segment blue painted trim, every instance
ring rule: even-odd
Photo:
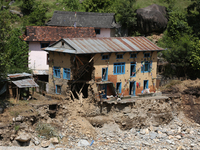
[[[144,64],[142,68],[141,66],[141,73],[146,73],[150,72],[150,67],[151,61],[145,61],[145,64]],[[144,71],[145,65],[147,63],[148,63],[148,71]],[[142,66],[142,64],[144,61],[142,61],[141,64]]]
[[[146,89],[148,89],[149,85],[147,84],[149,84],[149,80],[144,80],[143,85],[143,90]],[[147,81],[146,83],[146,87],[145,85],[145,81]]]
[[[72,71],[68,68],[63,68],[63,79],[65,79],[70,80],[71,72]],[[69,77],[66,75],[69,74]]]
[[[60,93],[57,92],[57,87],[59,86],[61,90],[61,88],[61,86],[60,85],[56,85],[56,94],[62,94],[61,93],[61,91],[60,92]]]
[[[54,77],[59,78],[60,78],[60,67],[53,67],[53,71]],[[56,76],[56,74],[57,74],[57,75]]]
[[[116,75],[125,74],[125,66],[125,62],[121,62],[117,63],[114,63],[113,68],[114,66],[113,71],[113,74]],[[116,67],[119,66],[121,66],[121,68],[122,72],[120,73],[115,73],[115,67]],[[122,71],[122,66],[123,66],[124,66],[124,69]],[[118,65],[116,64],[123,64],[123,65]],[[117,65],[118,66],[116,66],[114,65]],[[117,72],[117,69],[116,70]]]
[[[103,68],[102,69],[102,81],[105,81],[109,80],[108,79],[108,68]],[[105,69],[106,73],[106,75],[105,73],[106,77],[105,80],[104,80],[103,75],[103,69]]]
[[[132,83],[134,87],[133,95],[132,93],[131,95],[132,92],[130,87],[129,95],[135,96],[136,94],[135,95],[136,91],[136,81],[131,81],[133,82],[129,82],[129,88]]]
[[[130,72],[131,70],[131,66],[134,66],[135,67],[134,71],[135,69],[134,73],[135,71],[135,73],[133,76],[131,71],[130,73],[130,77],[136,77],[136,67],[136,62],[135,64],[131,64],[131,63],[135,63],[133,62],[130,63]]]
[[[120,94],[121,92],[122,83],[121,82],[117,82],[116,84],[116,88],[119,83],[119,90],[118,90]]]

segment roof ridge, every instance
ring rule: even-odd
[[[77,15],[90,15],[103,16],[112,16],[116,14],[114,13],[104,13],[90,12],[76,12]],[[75,14],[75,12],[65,11],[54,11],[54,13],[65,14]]]

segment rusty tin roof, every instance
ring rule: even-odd
[[[21,79],[23,80],[12,81],[16,86],[20,88],[33,87],[39,87],[34,81],[33,79]]]
[[[9,79],[10,78],[13,78],[26,77],[32,76],[33,75],[23,72],[25,73],[20,73],[12,74],[8,74]]]
[[[70,45],[73,49],[68,49],[56,47],[55,48],[53,43],[51,46],[44,49],[46,51],[53,51],[67,53],[81,54],[100,53],[120,52],[130,52],[149,51],[161,51],[165,49],[159,47],[146,38],[144,37],[111,37],[109,38],[67,38],[63,39],[66,43]],[[55,43],[61,42],[61,40],[57,42]]]

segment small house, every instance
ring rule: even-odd
[[[49,93],[68,95],[75,95],[77,98],[77,93],[82,92],[84,97],[88,97],[88,95],[93,94],[90,92],[96,88],[96,91],[103,91],[102,97],[106,99],[106,96],[119,94],[125,96],[129,95],[134,96],[140,94],[144,89],[148,89],[150,92],[154,92],[156,88],[157,52],[164,50],[157,46],[145,37],[112,37],[108,38],[66,38],[58,41],[43,50],[49,52]]]
[[[42,48],[48,47],[51,44],[61,39],[62,38],[78,38],[83,37],[81,38],[88,37],[96,37],[95,31],[93,27],[89,28],[90,27],[76,27],[78,28],[72,27],[65,27],[45,26],[27,26],[26,29],[26,36],[24,39],[29,45],[29,58],[28,63],[29,61],[29,68],[33,70],[33,75],[37,75],[38,79],[44,81],[48,82],[48,72],[49,66],[48,62],[49,56],[48,52],[43,51]]]
[[[86,12],[77,12],[59,11],[54,11],[54,13],[52,19],[46,25],[50,26],[71,27],[95,27],[96,37],[114,37],[115,35],[115,29],[120,27],[119,24],[116,23],[115,18],[115,13],[104,13]]]

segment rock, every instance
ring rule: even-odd
[[[167,143],[175,145],[173,144],[175,144],[174,141],[170,140],[166,140]]]
[[[45,140],[41,142],[41,147],[45,148],[49,147],[50,143],[50,141],[47,141]]]
[[[27,142],[31,140],[30,135],[27,133],[23,132],[21,133],[14,139],[20,142]]]
[[[54,137],[50,139],[51,143],[54,144],[58,144],[59,142],[58,138],[56,137]]]
[[[18,115],[20,116],[18,116],[15,118],[13,118],[13,121],[16,122],[23,122],[24,118],[25,117]]]
[[[175,136],[177,139],[181,139],[181,137],[182,136],[179,135]]]
[[[19,17],[23,17],[23,14],[21,12],[14,10],[10,10],[10,13],[18,15]]]
[[[4,107],[2,106],[0,106],[0,114],[4,112]]]
[[[137,18],[137,25],[140,32],[145,33],[149,33],[156,32],[161,33],[166,29],[168,20],[167,20],[166,16],[167,14],[166,7],[157,5],[158,4],[153,4],[149,6],[144,8],[138,9],[136,10]]]
[[[13,4],[14,3],[16,2],[13,0],[9,3],[9,6]]]
[[[155,132],[150,132],[149,135],[152,140],[156,138],[157,137],[157,133]]]
[[[89,146],[90,145],[88,141],[86,140],[80,140],[78,143],[79,148],[80,147],[85,146]]]
[[[140,134],[144,135],[145,133],[146,135],[145,129],[141,129],[140,132]]]
[[[37,137],[33,137],[32,140],[35,145],[38,146],[40,143],[39,139]]]

